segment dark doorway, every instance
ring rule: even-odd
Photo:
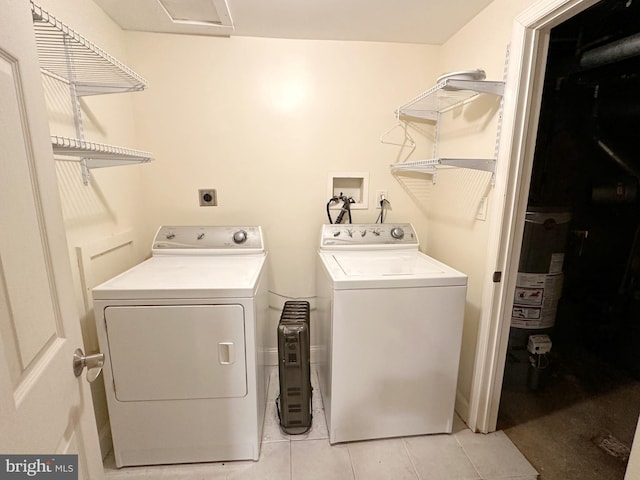
[[[569,215],[560,248],[555,240],[555,265],[562,277],[561,297],[553,309],[553,325],[522,322],[511,331],[498,423],[541,474],[543,480],[623,479],[640,407],[640,0],[605,0],[552,29],[530,188],[528,211],[561,212]],[[541,225],[542,236],[524,234],[523,255],[550,247],[545,242],[545,229],[559,236],[558,224]],[[553,344],[550,352],[540,355],[530,352],[529,336],[547,334]]]

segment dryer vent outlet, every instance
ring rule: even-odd
[[[199,206],[217,206],[217,194],[216,189],[198,189],[199,197]]]

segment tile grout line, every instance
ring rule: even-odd
[[[292,443],[290,437],[288,441],[289,447],[289,459],[290,457],[289,466],[289,478],[290,480],[294,480],[293,477],[293,458]]]
[[[351,453],[351,449],[349,447],[349,443],[346,444],[346,445],[350,463],[352,474],[354,480],[357,480],[357,478],[354,464]]]
[[[473,461],[469,456],[466,451],[464,447],[455,433],[454,437],[457,443],[458,444],[468,460],[471,464],[476,472],[480,480],[486,480],[488,479],[484,479],[482,475]]]
[[[422,480],[419,473],[417,468],[416,467],[414,460],[409,451],[407,446],[406,439],[402,437],[402,443],[404,450],[407,455],[409,459],[417,479],[418,480]]]

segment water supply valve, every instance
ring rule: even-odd
[[[527,349],[529,353],[529,366],[527,380],[527,385],[529,389],[536,391],[540,389],[542,385],[545,372],[550,363],[548,355],[551,351],[552,343],[548,335],[531,335],[528,340]]]
[[[551,351],[552,343],[548,335],[531,335],[528,339],[528,343],[527,348],[528,352],[533,355],[541,355],[549,353]]]

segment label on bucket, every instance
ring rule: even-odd
[[[564,253],[554,253],[551,255],[551,259],[549,267],[549,274],[558,274],[562,273],[563,267],[564,257]]]
[[[542,310],[541,308],[530,307],[516,306],[514,305],[512,313],[512,324],[515,324],[514,320],[525,321],[529,322],[532,320],[539,320],[541,316]]]
[[[563,274],[542,274],[518,273],[517,282],[515,291],[511,325],[520,328],[539,329],[552,327],[555,322],[557,307],[562,288]]]

